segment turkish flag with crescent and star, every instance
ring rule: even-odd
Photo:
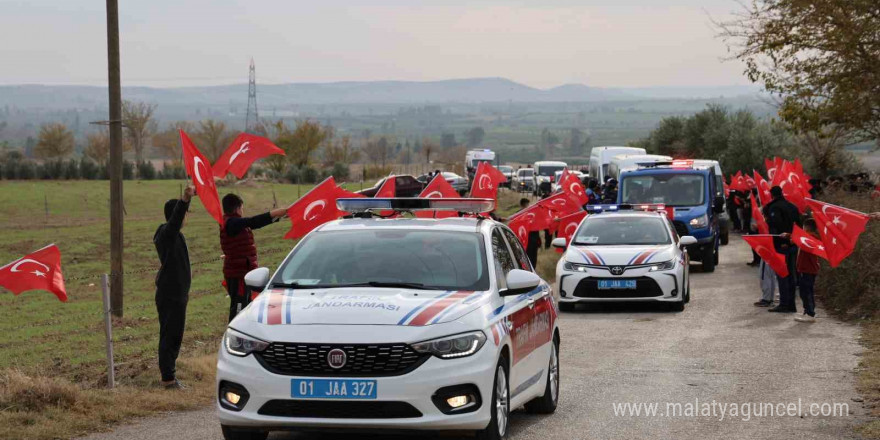
[[[30,290],[44,290],[52,293],[63,302],[67,301],[66,289],[61,269],[61,254],[56,245],[52,244],[1,267],[0,268],[0,286],[12,291],[14,295]]]
[[[304,236],[322,224],[332,221],[346,214],[337,208],[336,201],[340,198],[359,198],[364,196],[346,190],[337,186],[332,175],[316,186],[293,204],[286,210],[292,224],[291,228],[283,238],[288,239],[297,239]]]
[[[794,225],[792,234],[791,235],[791,241],[799,248],[803,251],[817,256],[827,260],[829,259],[823,242],[819,239],[809,234],[797,225]]]
[[[374,196],[374,198],[394,198],[396,193],[395,175],[389,175],[384,181],[382,185],[379,189]]]
[[[499,184],[508,181],[505,175],[487,162],[480,162],[477,168],[471,189],[471,197],[476,198],[497,199],[497,190]]]
[[[770,235],[744,235],[742,237],[752,248],[773,270],[777,275],[784,278],[790,274],[786,263],[785,256],[775,251],[773,240],[774,236]]]
[[[561,217],[555,219],[556,227],[555,229],[557,237],[561,237],[566,239],[566,243],[570,244],[572,238],[577,228],[581,222],[587,215],[587,211],[580,211]],[[558,248],[555,250],[559,253],[563,252],[563,249]]]
[[[186,171],[191,178],[197,194],[203,205],[208,212],[222,227],[224,223],[223,213],[214,179],[214,175],[209,162],[193,143],[183,130],[179,130],[180,134]]]
[[[525,218],[525,224],[527,227],[528,231],[539,231],[547,229],[551,229],[554,225],[552,222],[552,213],[548,208],[539,204],[534,204],[512,215],[508,220],[511,221],[521,217]]]
[[[242,133],[237,136],[226,150],[214,164],[212,170],[215,177],[221,178],[225,177],[227,173],[231,173],[240,179],[244,177],[250,166],[257,160],[274,154],[285,155],[285,152],[275,145],[267,138],[247,133]]]
[[[557,193],[538,202],[537,205],[541,205],[556,213],[560,217],[582,210],[582,205],[577,205],[566,193]]]
[[[757,206],[757,202],[753,196],[751,199],[751,207],[752,217],[755,221],[757,230],[758,230],[759,234],[769,234],[769,227],[760,208]]]
[[[853,252],[859,236],[865,229],[869,216],[863,213],[835,205],[806,198],[805,203],[811,210],[828,256],[828,260],[832,267],[836,267],[848,256]]]
[[[561,176],[558,184],[561,189],[565,193],[576,203],[581,207],[589,202],[589,196],[586,194],[584,186],[579,178],[574,173],[570,173],[566,167]]]
[[[418,197],[427,199],[436,198],[460,198],[459,194],[441,174],[437,174],[419,195]],[[417,218],[439,218],[458,217],[457,213],[449,211],[416,211],[415,214]]]
[[[524,249],[528,249],[528,241],[530,223],[530,219],[526,216],[519,216],[508,221],[508,226],[515,234],[521,243]]]
[[[761,201],[761,206],[765,206],[772,201],[772,196],[770,192],[770,184],[757,170],[753,170],[753,174],[760,203]]]

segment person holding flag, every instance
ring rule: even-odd
[[[156,289],[155,300],[158,314],[159,324],[158,362],[161,375],[160,384],[167,389],[181,389],[185,387],[175,377],[176,364],[184,332],[188,296],[192,277],[189,256],[185,238],[181,232],[191,199],[195,194],[195,189],[191,186],[186,186],[181,199],[172,199],[165,202],[164,211],[166,222],[158,227],[154,235],[153,240],[160,262],[160,267],[155,280]]]
[[[802,315],[795,318],[796,321],[810,323],[815,322],[815,302],[814,291],[815,281],[820,269],[818,252],[824,254],[824,248],[817,237],[818,231],[814,219],[806,219],[803,223],[803,230],[795,226],[792,234],[783,234],[787,237],[790,237],[799,248],[796,265],[799,291],[804,311]]]
[[[787,201],[783,194],[782,188],[774,185],[771,190],[772,201],[764,208],[766,215],[766,220],[770,234],[775,235],[773,242],[775,250],[784,256],[788,270],[786,276],[781,276],[777,273],[780,296],[779,306],[769,309],[770,312],[785,313],[795,313],[796,267],[797,250],[783,234],[791,234],[795,225],[801,226],[800,215],[797,206]]]
[[[243,201],[238,195],[230,193],[223,197],[222,206],[224,213],[224,223],[220,226],[219,233],[221,248],[224,254],[223,271],[224,280],[230,300],[229,323],[245,307],[249,304],[252,299],[244,282],[244,276],[250,271],[258,267],[257,254],[253,231],[276,222],[287,213],[287,208],[279,208],[251,217],[243,217]]]

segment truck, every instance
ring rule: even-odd
[[[620,155],[642,155],[646,154],[645,148],[640,148],[617,146],[601,146],[592,148],[590,157],[589,172],[589,176],[593,179],[597,181],[600,185],[604,183],[608,174],[608,167],[613,157]]]

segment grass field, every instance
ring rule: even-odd
[[[116,422],[160,411],[189,409],[211,404],[213,394],[214,354],[226,325],[228,302],[222,281],[218,227],[198,201],[194,201],[184,229],[193,265],[193,279],[178,377],[191,387],[183,393],[168,393],[157,386],[156,348],[158,329],[153,283],[158,262],[151,239],[157,226],[164,221],[162,209],[165,200],[179,196],[181,181],[126,181],[124,189],[125,211],[125,272],[124,311],[124,318],[114,321],[114,341],[118,388],[112,392],[102,388],[107,381],[101,295],[100,274],[109,271],[109,186],[106,182],[84,181],[48,181],[0,182],[0,223],[7,226],[0,231],[0,265],[53,242],[60,248],[69,301],[61,304],[50,292],[32,291],[15,296],[4,290],[0,295],[0,334],[5,335],[0,344],[0,438],[65,438],[106,428]],[[309,189],[305,186],[265,183],[249,183],[220,187],[220,195],[235,191],[245,200],[245,215],[267,211],[277,199],[278,207],[290,204]],[[274,268],[295,243],[281,238],[290,226],[286,220],[254,232],[262,265]],[[539,270],[550,281],[558,255],[547,249],[540,258]],[[517,210],[518,195],[505,191],[500,199],[499,214],[505,216]]]

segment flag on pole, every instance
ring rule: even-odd
[[[800,250],[820,257],[827,260],[829,259],[823,242],[819,239],[809,234],[797,225],[794,225],[793,231],[791,235],[791,240]]]
[[[224,223],[222,208],[219,199],[218,193],[215,185],[213,171],[211,170],[210,163],[205,157],[197,148],[183,130],[179,130],[183,149],[184,163],[187,173],[191,178],[199,199],[208,212],[222,227]]]
[[[0,268],[0,285],[11,291],[16,295],[29,290],[43,290],[51,292],[62,302],[67,302],[66,288],[61,269],[61,254],[56,245],[52,244],[16,260]]]
[[[243,178],[250,167],[255,161],[273,154],[285,155],[285,152],[275,145],[267,138],[247,133],[242,133],[234,139],[230,145],[220,157],[212,166],[213,175],[219,178],[223,178],[230,172],[240,179]]]
[[[773,240],[774,237],[770,235],[744,235],[742,237],[752,248],[774,271],[777,275],[784,278],[788,276],[789,272],[785,256],[775,251]]]

